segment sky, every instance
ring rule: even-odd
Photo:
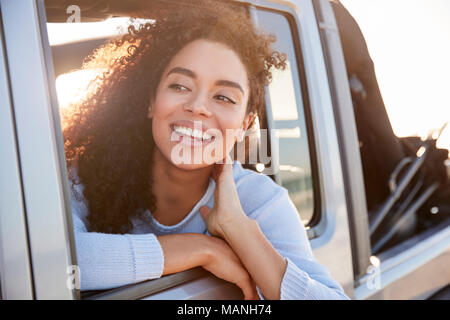
[[[440,128],[446,121],[450,122],[450,0],[341,0],[341,2],[357,21],[364,35],[373,61],[375,65],[376,75],[389,117],[395,133],[399,136],[419,135],[424,137],[431,129]],[[450,123],[449,123],[438,141],[438,147],[450,149]]]

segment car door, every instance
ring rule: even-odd
[[[7,73],[2,72],[2,87],[7,74],[9,82],[9,94],[2,95],[2,112],[8,112],[8,98],[10,98],[10,114],[1,120],[13,119],[17,146],[15,153],[10,141],[11,157],[16,155],[18,159],[11,158],[11,179],[6,181],[14,187],[15,211],[4,210],[8,215],[18,213],[16,220],[20,241],[17,265],[11,259],[1,260],[8,265],[2,271],[17,267],[23,275],[17,276],[18,282],[24,282],[21,292],[22,298],[49,299],[72,299],[76,297],[76,290],[67,284],[69,267],[76,264],[70,214],[70,201],[64,155],[60,152],[62,144],[51,59],[45,27],[45,13],[43,1],[7,1],[1,0],[0,7],[2,16],[3,42],[3,62],[7,61]],[[2,272],[2,276],[8,277],[7,281],[15,281],[16,275]],[[12,220],[1,225],[7,229]],[[8,244],[7,239],[2,239],[3,247]],[[25,283],[31,278],[32,284]],[[12,131],[9,136],[12,140]]]
[[[1,155],[0,178],[0,275],[1,299],[30,299],[34,297],[33,288],[26,221],[19,157],[18,152],[16,131],[10,89],[7,59],[4,44],[3,20],[0,15],[0,145]]]

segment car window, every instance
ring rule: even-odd
[[[299,66],[299,52],[294,41],[292,23],[286,15],[272,11],[264,10],[257,10],[258,25],[277,36],[276,48],[287,55],[287,67],[284,71],[278,70],[273,71],[273,80],[269,87],[268,113],[270,113],[279,143],[279,180],[282,186],[286,188],[300,215],[302,221],[307,227],[315,220],[314,211],[318,212],[314,205],[315,201],[312,159],[310,149],[310,142],[312,135],[309,131],[306,120],[307,108],[304,90],[305,84],[301,82],[301,70]]]

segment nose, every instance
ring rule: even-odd
[[[203,116],[208,117],[212,116],[212,112],[208,109],[207,104],[207,98],[202,96],[201,94],[198,94],[189,101],[184,105],[184,111],[191,113],[194,115],[199,115]]]

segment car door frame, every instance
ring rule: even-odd
[[[2,163],[0,169],[0,269],[1,299],[33,299],[34,295],[28,240],[27,226],[24,202],[19,157],[17,147],[17,140],[10,88],[8,66],[5,49],[3,26],[0,6],[0,150],[2,150]]]
[[[17,139],[17,153],[19,158],[25,217],[28,236],[30,261],[35,299],[73,299],[78,297],[76,267],[76,258],[73,237],[73,230],[70,212],[70,197],[67,178],[67,173],[63,149],[63,145],[55,86],[50,84],[55,83],[51,54],[47,37],[44,0],[24,0],[16,1],[0,0],[6,57],[8,64],[10,89]]]

